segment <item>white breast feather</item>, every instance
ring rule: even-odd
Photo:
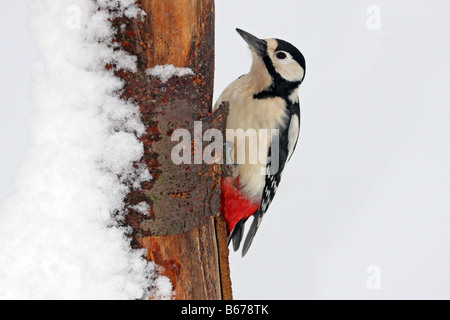
[[[227,129],[231,129],[235,130],[240,129],[244,130],[253,129],[259,132],[260,129],[279,129],[286,120],[286,102],[279,97],[259,100],[253,98],[256,85],[260,88],[267,88],[271,82],[270,76],[260,75],[258,78],[251,74],[247,74],[231,83],[227,89],[222,93],[215,106],[216,109],[223,101],[230,101],[230,110],[227,122]],[[258,151],[260,155],[265,155],[265,159],[259,159],[258,164],[252,164],[248,163],[248,146],[246,146],[246,162],[237,166],[233,170],[233,176],[238,177],[243,191],[246,196],[256,202],[260,201],[265,183],[265,171],[270,143],[271,138],[265,139],[268,143],[260,146],[258,136]],[[235,146],[234,151],[236,155],[239,146]]]

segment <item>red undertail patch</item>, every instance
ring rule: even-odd
[[[228,234],[230,234],[238,222],[243,219],[247,219],[254,214],[259,207],[259,203],[255,203],[247,199],[241,192],[238,187],[239,183],[238,177],[234,180],[230,177],[223,177],[221,180],[221,213],[226,223],[227,227]]]

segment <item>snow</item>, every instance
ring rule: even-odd
[[[173,65],[158,65],[154,67],[147,69],[146,72],[148,76],[153,76],[158,78],[164,83],[168,81],[171,78],[175,76],[180,77],[188,75],[194,75],[194,72],[189,68],[180,68],[176,67]]]
[[[150,206],[149,204],[145,202],[140,202],[142,203],[138,203],[138,204],[131,207],[130,208],[136,211],[141,214],[148,214],[149,210],[150,210]]]
[[[115,63],[119,69],[136,70],[134,57],[114,48],[112,37],[114,33],[109,19],[121,13],[134,18],[140,13],[133,0],[99,1],[100,8],[91,0],[36,0],[31,3],[31,25],[40,57],[34,68],[32,92],[35,109],[30,121],[30,146],[16,177],[14,192],[0,207],[0,299],[138,299],[152,296],[161,299],[170,299],[172,292],[170,281],[161,275],[157,265],[146,262],[144,250],[131,250],[127,228],[121,227],[113,217],[125,214],[124,199],[131,187],[138,188],[142,182],[150,180],[152,176],[142,164],[135,170],[132,165],[143,157],[143,147],[138,138],[146,130],[140,120],[138,107],[120,99],[119,93],[123,83],[104,67],[108,63]],[[138,205],[138,209],[144,211],[145,205]],[[119,9],[112,13],[107,8]]]

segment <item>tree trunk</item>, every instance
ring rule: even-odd
[[[214,0],[141,0],[137,2],[147,14],[137,19],[119,18],[113,21],[118,30],[117,41],[124,49],[137,57],[138,71],[133,73],[121,70],[116,73],[126,82],[122,97],[139,105],[146,131],[141,139],[144,145],[145,153],[142,162],[149,170],[154,178],[129,194],[126,201],[130,211],[124,223],[132,228],[133,247],[148,249],[147,258],[163,268],[162,273],[171,279],[174,289],[174,299],[232,299],[228,262],[227,236],[222,219],[219,215],[220,197],[220,176],[222,172],[222,164],[207,165],[197,158],[203,149],[202,138],[206,129],[217,129],[224,132],[227,112],[225,106],[211,114],[214,72]],[[187,129],[195,139],[188,151],[198,163],[175,165],[171,158],[172,150],[180,141],[171,141],[172,133],[178,129]],[[166,82],[146,74],[146,69],[168,64],[191,69],[193,74],[180,77],[172,77]],[[144,201],[150,209],[146,214],[136,211],[132,207]],[[202,131],[194,130],[195,121],[201,121]]]

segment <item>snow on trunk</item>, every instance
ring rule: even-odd
[[[178,68],[173,65],[157,65],[156,67],[150,68],[146,70],[146,74],[149,76],[153,76],[157,77],[164,83],[168,81],[171,78],[175,76],[180,77],[188,75],[194,75],[194,72],[189,68]]]
[[[118,14],[136,17],[140,11],[131,0],[34,0],[31,6],[31,25],[40,57],[35,67],[32,88],[35,110],[30,122],[31,142],[25,159],[17,175],[15,191],[0,208],[0,299],[138,299],[151,296],[162,299],[170,298],[172,289],[169,279],[158,275],[156,265],[146,263],[143,251],[132,250],[126,234],[128,230],[119,226],[117,220],[124,212],[124,198],[130,190],[130,185],[139,186],[141,182],[152,178],[144,168],[133,169],[133,163],[143,156],[143,147],[138,138],[145,130],[140,120],[138,107],[120,99],[118,95],[124,83],[104,67],[109,63],[128,70],[135,70],[135,58],[116,48],[112,40],[114,32],[109,19]]]

